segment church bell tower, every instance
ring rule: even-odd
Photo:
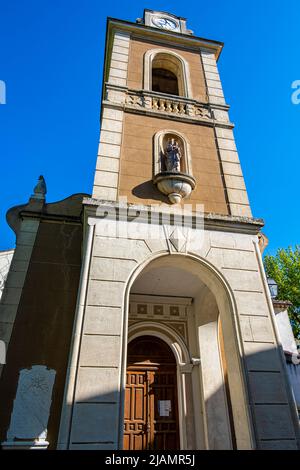
[[[134,23],[108,18],[101,114],[101,130],[92,197],[84,199],[84,239],[82,268],[58,443],[58,449],[278,449],[297,448],[298,425],[294,402],[287,381],[259,246],[259,234],[264,222],[252,215],[229,114],[229,108],[224,96],[217,65],[224,43],[199,37],[188,28],[186,19],[164,12],[145,10],[144,16]]]

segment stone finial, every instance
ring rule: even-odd
[[[46,183],[44,178],[41,174],[41,176],[39,176],[38,182],[34,188],[34,194],[32,197],[36,199],[45,199],[45,196],[47,192]]]

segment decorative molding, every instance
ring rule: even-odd
[[[136,294],[132,293],[131,295],[130,293],[130,299],[132,302],[139,303],[151,303],[166,304],[179,305],[187,307],[191,305],[193,301],[194,300],[190,297],[179,297],[154,295]]]
[[[188,364],[185,364],[179,367],[179,370],[181,374],[191,374],[193,370],[194,365],[190,363],[186,363]]]
[[[163,206],[158,206],[131,204],[123,204],[118,202],[103,200],[92,198],[84,198],[83,204],[86,208],[85,213],[86,218],[91,217],[101,222],[105,218],[112,220],[116,220],[116,215],[118,210],[118,220],[132,221],[134,217],[137,223],[159,224],[160,217],[164,217],[166,214],[170,214],[170,211],[166,211]],[[195,211],[189,215],[185,213],[185,227],[196,228],[196,215],[204,217],[204,226],[206,230],[222,231],[236,233],[245,233],[253,235],[257,235],[264,225],[263,219],[243,216],[236,216],[216,214],[215,213],[199,214]],[[182,209],[172,205],[172,212],[175,216],[183,214]],[[170,225],[176,225],[176,223],[170,221]],[[132,215],[135,213],[135,217]]]
[[[171,298],[168,304],[163,304],[158,302],[155,298],[155,295],[154,297],[151,302],[147,302],[143,299],[139,302],[134,301],[130,300],[130,314],[131,318],[137,317],[150,319],[150,318],[158,320],[159,319],[165,319],[172,320],[177,319],[182,319],[186,320],[187,316],[187,310],[186,306],[182,305],[174,304]]]
[[[176,227],[174,231],[170,234],[169,240],[173,247],[175,248],[176,252],[181,252],[183,253],[187,251],[188,237],[183,232],[180,228]]]
[[[131,294],[129,305],[129,317],[131,324],[143,321],[153,321],[156,323],[166,324],[174,330],[186,341],[187,339],[187,327],[188,309],[192,302],[193,298],[174,297],[138,294]]]
[[[234,124],[229,121],[228,114],[229,106],[210,103],[204,103],[193,99],[146,90],[138,90],[130,89],[124,86],[109,83],[105,83],[105,88],[104,99],[102,103],[104,108],[115,108],[123,111],[140,114],[144,114],[162,118],[175,120],[183,122],[197,123],[201,123],[211,127],[218,126],[226,129],[230,129],[234,128]]]
[[[164,44],[170,43],[171,42],[173,46],[176,45],[183,46],[191,49],[198,50],[202,48],[213,51],[217,60],[223,48],[223,42],[206,39],[191,35],[165,30],[158,28],[149,28],[149,26],[112,18],[108,18],[108,42],[110,36],[113,32],[115,30],[128,32],[138,37],[142,37],[144,40],[148,39],[152,41],[159,40]]]

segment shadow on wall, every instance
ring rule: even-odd
[[[149,180],[145,182],[138,185],[133,188],[132,193],[135,197],[142,199],[148,198],[151,199],[159,201],[159,203],[163,202],[164,203],[171,204],[167,196],[164,195],[160,192],[158,190],[153,184],[153,180]]]
[[[297,450],[297,440],[296,435],[299,431],[299,425],[297,417],[289,404],[288,392],[281,370],[273,366],[278,362],[279,351],[275,348],[267,347],[263,351],[253,354],[248,354],[245,361],[249,374],[249,389],[250,413],[255,439],[254,448],[268,450]],[[93,368],[93,381],[87,381],[78,389],[79,399],[73,409],[72,418],[72,431],[69,445],[69,449],[117,449],[118,417],[119,404],[117,391],[113,389],[107,393],[93,394],[93,390],[108,388],[107,382],[101,381],[97,382],[98,371]],[[134,450],[149,449],[157,449],[156,444],[157,440],[151,440],[147,434],[147,422],[145,410],[145,397],[143,391],[143,379],[139,379],[140,383],[131,384],[131,388],[136,388],[138,392],[133,400],[130,400],[126,407],[126,422],[130,424],[130,449]],[[210,417],[207,426],[207,438],[210,450],[222,449],[215,438],[214,431],[218,425],[220,418],[216,412],[220,398],[224,394],[222,389],[216,391],[205,401],[205,414]],[[158,396],[153,399],[156,416],[161,408],[160,400],[163,396]],[[161,444],[163,442],[168,443],[167,439],[160,439],[160,450],[172,450],[172,448]],[[161,423],[169,424],[168,416],[160,417]],[[89,374],[88,368],[84,368],[82,379]],[[232,403],[233,415],[238,415],[238,411]],[[88,384],[90,388],[90,393],[85,391]],[[202,419],[200,415],[198,419],[200,423]],[[198,415],[193,415],[195,421]],[[199,399],[194,397],[193,402]],[[106,374],[110,375],[108,368]],[[196,427],[191,431],[196,432]],[[126,442],[128,447],[129,437]],[[163,398],[168,399],[167,394]]]

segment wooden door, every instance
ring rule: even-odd
[[[143,450],[147,449],[160,450],[175,450],[179,448],[178,412],[177,395],[176,364],[173,353],[165,343],[157,338],[149,336],[145,336],[136,339],[129,344],[128,351],[128,361],[126,379],[125,402],[124,431],[124,450]]]
[[[126,378],[125,401],[125,407],[124,420],[125,424],[124,433],[124,450],[138,450],[147,449],[148,442],[147,435],[147,425],[148,421],[147,417],[148,407],[147,394],[148,396],[147,371],[139,370],[127,370]]]

